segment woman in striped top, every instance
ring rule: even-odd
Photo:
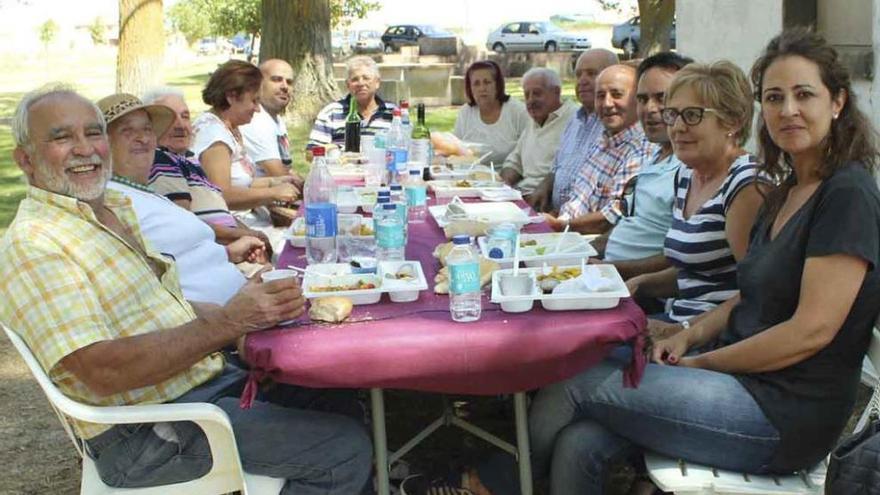
[[[655,336],[662,336],[682,326],[668,323],[686,321],[715,307],[737,293],[736,264],[746,253],[749,232],[764,198],[760,188],[768,186],[769,182],[758,176],[756,159],[741,149],[749,137],[753,111],[750,86],[743,72],[732,63],[721,61],[709,65],[691,64],[677,74],[669,89],[662,117],[668,127],[674,153],[686,165],[679,173],[673,210],[673,221],[666,238],[664,251],[673,266],[660,272],[633,277],[628,283],[632,292],[639,297],[671,297],[668,312],[649,322],[649,331]]]

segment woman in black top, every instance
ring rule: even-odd
[[[732,470],[760,473],[787,473],[814,465],[830,451],[852,412],[862,361],[880,305],[880,273],[876,269],[880,255],[880,196],[872,172],[879,158],[873,129],[856,107],[849,79],[834,50],[815,34],[798,30],[783,33],[771,41],[751,72],[761,111],[759,138],[765,171],[781,185],[770,192],[752,230],[748,253],[738,265],[739,295],[690,321],[690,327],[654,345],[652,360],[638,389],[623,389],[619,363],[611,359],[564,382],[540,390],[530,412],[530,433],[533,449],[550,442],[553,446],[549,469],[552,494],[603,493],[610,463],[648,449],[670,456]]]

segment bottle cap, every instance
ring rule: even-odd
[[[410,169],[408,173],[409,173],[410,176],[420,176],[422,175],[422,171],[417,169]]]
[[[454,245],[463,245],[470,244],[470,238],[468,235],[464,234],[458,234],[460,235],[455,235],[452,240]]]
[[[392,210],[396,209],[396,205],[391,203],[385,203],[387,204],[383,204],[383,209],[386,210]]]
[[[401,112],[399,108],[395,108],[392,113],[393,113],[393,116],[397,117],[401,116]]]
[[[313,157],[321,156],[325,156],[325,148],[322,146],[315,146],[311,148],[311,150]]]
[[[382,189],[377,192],[377,196],[379,197],[386,196],[390,196],[390,190],[386,189]]]
[[[390,196],[383,196],[381,195],[377,197],[377,204],[388,203],[390,203]]]
[[[400,100],[400,105],[399,103],[400,108],[404,108],[408,109],[409,108],[409,104],[408,100],[402,99],[404,100]]]
[[[402,191],[403,187],[401,184],[395,183],[393,184],[391,184],[390,187],[391,191]]]

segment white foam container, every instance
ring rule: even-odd
[[[317,264],[308,266],[303,281],[303,296],[308,299],[332,296],[348,297],[354,305],[365,305],[378,303],[383,293],[388,293],[393,302],[408,302],[418,300],[419,292],[428,288],[424,273],[418,261],[403,261],[391,262],[378,262],[376,274],[369,273],[353,274],[351,265],[343,263]],[[331,285],[351,285],[360,280],[373,283],[377,286],[372,289],[333,291],[313,291],[315,287]],[[410,281],[396,280],[385,278],[385,273],[396,273],[400,265],[411,262],[415,269],[416,278]]]
[[[559,265],[579,266],[581,259],[585,262],[590,258],[597,255],[596,251],[579,233],[569,232],[564,234],[564,239],[559,252],[554,252],[537,255],[533,247],[520,247],[520,260],[528,267],[540,267],[545,263]],[[552,251],[559,238],[564,233],[541,233],[539,234],[520,234],[520,241],[536,240],[539,244],[535,247],[546,247],[546,251]],[[488,238],[480,235],[477,239],[477,244],[484,258],[497,262],[503,268],[513,268],[513,256],[499,259],[489,257]]]
[[[479,202],[477,203],[463,203],[463,207],[467,215],[469,220],[484,221],[491,224],[504,223],[513,223],[520,226],[530,223],[529,215],[513,202]],[[446,215],[447,205],[433,205],[428,208],[431,214],[435,219],[440,227],[443,228],[449,224]]]
[[[582,310],[608,309],[618,306],[621,298],[631,297],[622,278],[615,267],[609,264],[593,265],[599,267],[602,277],[611,279],[615,287],[609,291],[556,294],[544,294],[538,289],[533,295],[519,296],[503,296],[500,287],[500,275],[507,273],[512,273],[512,269],[501,269],[493,273],[491,302],[501,304],[504,311],[503,304],[528,300],[539,300],[544,309],[551,311]],[[542,268],[521,268],[518,273],[533,272],[536,276],[542,272]],[[557,269],[580,268],[580,265],[565,266],[557,265]]]
[[[491,173],[490,167],[483,165],[477,165],[470,169],[468,165],[460,166],[455,166],[453,169],[443,165],[432,165],[429,170],[432,180],[453,180],[451,181],[466,179],[470,178],[474,172]]]
[[[338,213],[352,214],[356,212],[359,206],[359,197],[350,186],[341,186],[337,188],[336,204]]]
[[[474,185],[467,187],[456,186],[457,180],[432,180],[427,182],[428,187],[432,190],[437,198],[450,198],[456,196],[463,198],[479,198],[483,194],[487,192],[490,194],[494,193],[498,194],[514,190],[509,186],[503,182],[481,181],[468,181],[474,183]]]
[[[305,247],[305,218],[301,216],[300,217],[296,217],[289,227],[284,232],[284,238],[288,240],[292,246],[303,248]],[[362,225],[368,225],[372,231],[373,223],[372,218],[362,217]],[[363,241],[367,241],[374,239],[374,235],[369,235],[367,236],[352,236],[356,239]]]

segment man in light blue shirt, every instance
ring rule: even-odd
[[[624,188],[624,196],[621,202],[623,216],[611,231],[604,249],[604,259],[613,263],[625,279],[644,273],[659,271],[669,266],[663,252],[664,240],[672,220],[672,207],[675,194],[675,182],[681,162],[674,156],[666,127],[659,116],[664,106],[665,93],[676,72],[693,60],[671,52],[661,52],[645,59],[638,68],[637,110],[642,127],[649,141],[660,145],[660,149],[649,159],[643,163],[638,174],[630,180]]]
[[[602,136],[604,128],[595,111],[595,80],[605,68],[618,63],[618,56],[606,49],[591,49],[580,55],[575,66],[577,100],[582,104],[564,130],[554,160],[551,171],[538,186],[532,196],[534,208],[540,212],[558,211],[561,205],[567,201],[574,181],[583,163],[588,149],[596,145]]]

